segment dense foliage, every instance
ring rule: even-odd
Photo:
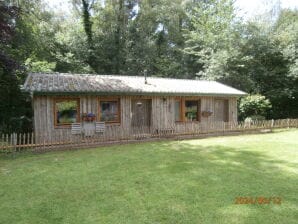
[[[248,117],[263,117],[263,118],[267,117],[268,113],[272,106],[271,105],[270,101],[263,96],[259,95],[251,95],[244,97],[240,100],[239,107],[239,115],[242,120]]]
[[[19,118],[24,115],[30,116],[25,96],[21,92],[19,87],[24,78],[24,71],[29,72],[61,72],[142,75],[145,70],[152,76],[217,80],[250,93],[264,95],[272,104],[271,112],[267,114],[268,118],[298,117],[298,10],[281,9],[275,17],[262,20],[252,20],[244,21],[236,17],[233,0],[129,0],[72,0],[69,10],[69,14],[48,8],[42,0],[12,0],[5,3],[1,1],[0,28],[1,98],[1,109],[0,126],[7,128],[6,123],[12,118]],[[4,99],[12,99],[8,104]]]
[[[21,65],[16,61],[16,54],[14,54],[13,45],[13,40],[17,26],[15,22],[19,20],[19,17],[22,13],[18,7],[5,5],[3,2],[0,2],[0,26],[1,30],[0,35],[0,102],[0,132],[25,131],[31,131],[31,105],[26,95],[22,93],[19,86],[23,83],[24,72]]]

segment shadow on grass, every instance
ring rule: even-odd
[[[183,144],[170,144],[166,143],[160,148],[169,148],[163,152],[176,151],[180,156],[175,155],[176,159],[174,163],[168,160],[158,167],[166,170],[172,174],[182,173],[190,175],[185,179],[186,191],[193,192],[192,196],[198,200],[202,206],[199,206],[203,212],[205,205],[210,214],[206,216],[204,220],[211,223],[221,220],[219,223],[293,223],[297,222],[297,186],[298,182],[297,173],[297,163],[283,160],[269,156],[260,151],[248,151],[252,149],[248,147],[235,148],[218,145],[204,146],[194,145],[183,141]],[[247,197],[255,199],[261,197],[278,197],[282,198],[280,206],[272,201],[268,204],[249,204],[243,205],[235,204],[236,197]]]

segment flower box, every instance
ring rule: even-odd
[[[202,116],[204,117],[208,117],[212,115],[214,113],[211,111],[202,111]]]
[[[83,113],[82,116],[82,120],[88,122],[92,122],[96,120],[96,115],[92,113]]]

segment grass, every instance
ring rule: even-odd
[[[220,137],[196,140],[158,142],[105,147],[94,149],[46,153],[42,154],[20,154],[15,157],[2,155],[0,159],[0,223],[31,223],[77,223],[81,224],[104,223],[114,224],[119,223],[139,224],[144,223],[209,223],[216,224],[221,223],[236,224],[258,223],[267,224],[283,223],[288,224],[297,223],[298,217],[297,179],[298,145],[298,129],[291,129],[268,134],[256,135],[246,135],[230,137]],[[235,198],[240,196],[263,197],[272,197],[277,196],[282,198],[281,205],[273,204],[235,204]]]

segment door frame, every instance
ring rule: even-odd
[[[143,126],[146,127],[147,130],[142,130],[151,133],[152,125],[153,122],[152,121],[153,116],[152,109],[152,103],[153,101],[151,97],[150,98],[148,97],[145,98],[141,97],[133,97],[135,98],[131,98],[131,104],[130,109],[131,115],[130,124],[133,134],[136,130],[140,131],[141,128],[144,128],[137,125],[133,125],[133,115],[134,117],[133,110],[133,104],[138,102],[139,101],[146,101],[146,104],[147,102],[150,109],[148,111],[148,117],[149,121],[148,122],[148,126],[146,125]],[[137,128],[140,127],[140,129]]]

